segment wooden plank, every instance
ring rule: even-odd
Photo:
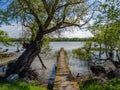
[[[78,85],[76,81],[75,80],[75,79],[72,74],[67,64],[65,53],[64,49],[62,48],[61,47],[60,53],[58,59],[57,67],[56,71],[56,75],[54,83],[54,87],[53,90],[80,90]]]

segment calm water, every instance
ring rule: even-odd
[[[68,41],[64,42],[51,42],[50,44],[50,48],[54,50],[60,50],[61,47],[64,47],[65,50],[70,50],[82,47],[84,46],[85,42],[71,42]]]
[[[41,80],[42,78],[42,81],[46,82],[53,83],[55,75],[55,70],[54,68],[56,64],[57,57],[54,57],[55,50],[56,51],[60,50],[61,46],[62,47],[66,50],[68,51],[68,64],[73,74],[76,75],[78,73],[84,74],[88,73],[88,71],[87,62],[83,61],[79,60],[81,59],[73,58],[71,54],[72,49],[74,49],[79,48],[84,46],[84,42],[70,42],[66,41],[68,42],[50,42],[50,48],[53,50],[46,55],[48,56],[44,55],[41,55],[41,57],[43,60],[43,61],[47,68],[46,70],[42,70],[41,64],[38,58],[36,57],[35,61],[33,62],[31,66],[32,68],[37,70],[39,72],[40,78]],[[9,51],[16,51],[17,49],[18,43],[14,43],[15,45],[16,46],[11,46],[7,47],[2,45],[1,43],[0,46],[1,47],[4,49],[9,49]],[[20,51],[22,47],[21,45],[20,45],[19,46]]]
[[[66,41],[68,42],[50,42],[50,47],[53,51],[58,50],[60,50],[61,47],[64,47],[65,50],[69,50],[79,48],[84,46],[84,42],[70,42]],[[2,50],[7,49],[9,49],[9,51],[16,51],[18,46],[20,50],[22,47],[19,43],[13,42],[13,44],[12,42],[13,46],[6,46],[1,43],[0,44],[0,48],[2,48]]]

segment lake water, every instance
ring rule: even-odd
[[[65,50],[69,50],[79,48],[84,46],[84,42],[70,42],[68,41],[64,42],[60,41],[62,42],[50,42],[50,47],[53,51],[58,50],[60,50],[61,47],[64,47]],[[23,47],[18,43],[13,42],[13,44],[12,42],[13,46],[6,46],[1,43],[0,44],[0,48],[2,48],[2,50],[7,49],[9,49],[9,51],[16,51],[17,49],[17,45],[20,49]],[[18,46],[18,45],[19,45],[20,46]]]
[[[54,50],[60,50],[61,47],[64,47],[65,50],[70,50],[82,47],[84,46],[85,42],[71,42],[67,41],[61,42],[63,41],[59,42],[50,42],[50,48]]]
[[[76,49],[84,46],[84,42],[70,42],[66,41],[68,42],[50,42],[50,48],[53,50],[46,55],[48,56],[44,55],[41,55],[41,57],[43,60],[43,61],[47,68],[46,70],[42,70],[41,64],[38,58],[36,56],[36,58],[32,64],[31,66],[32,68],[37,70],[39,72],[40,78],[41,80],[42,78],[42,81],[46,82],[53,83],[55,75],[55,68],[54,68],[56,64],[57,58],[58,57],[54,57],[54,53],[59,50],[60,50],[61,46],[62,47],[68,52],[68,62],[69,68],[70,68],[72,73],[75,75],[78,73],[85,74],[89,73],[88,72],[87,62],[83,61],[79,60],[81,59],[73,58],[73,56],[71,54],[72,49]],[[3,46],[1,43],[0,46],[1,47],[4,49],[9,49],[9,51],[16,51],[17,49],[17,45],[19,44],[13,43],[16,45],[12,46],[7,46],[9,47]],[[21,45],[20,45],[19,46],[20,51],[22,47]]]

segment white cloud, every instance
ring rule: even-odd
[[[15,38],[19,38],[21,33],[22,33],[22,26],[19,24],[14,24],[12,25],[6,25],[8,26],[4,25],[2,27],[1,25],[0,30],[6,31],[10,37]]]
[[[73,29],[75,30],[70,31],[66,31],[62,33],[62,37],[73,38],[86,38],[93,37],[92,33],[88,30],[80,30],[76,28]]]

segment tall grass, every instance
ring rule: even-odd
[[[83,82],[79,85],[80,89],[81,90],[120,90],[120,79],[116,79],[118,78],[114,79],[113,79],[104,83],[101,83],[91,79]]]
[[[47,88],[40,87],[28,84],[24,82],[18,81],[13,83],[4,82],[0,82],[0,90],[47,90]]]

